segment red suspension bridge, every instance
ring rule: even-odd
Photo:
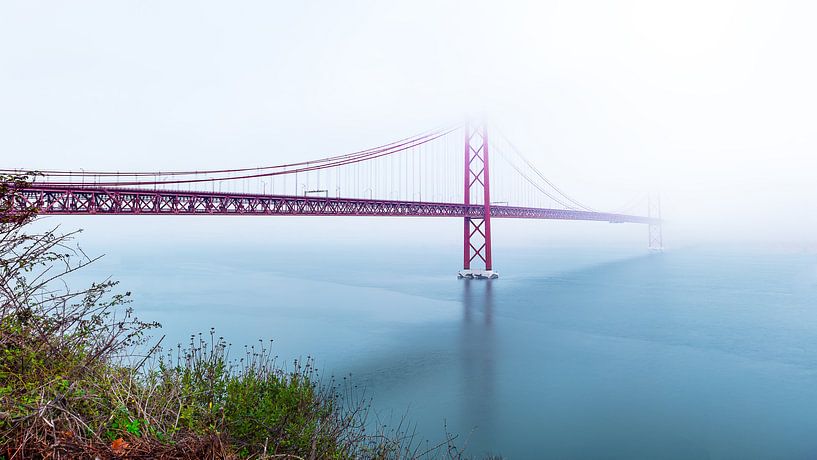
[[[489,137],[485,124],[468,124],[434,130],[370,149],[309,161],[253,168],[179,171],[83,171],[48,170],[35,172],[35,182],[14,191],[11,205],[3,208],[16,212],[32,209],[43,215],[158,215],[305,216],[383,216],[463,218],[463,277],[496,278],[492,262],[491,219],[503,218],[577,220],[648,224],[650,249],[662,249],[660,210],[657,200],[649,203],[647,216],[595,210],[574,199],[552,183],[503,136]],[[0,169],[0,173],[9,175],[27,173],[24,169]]]

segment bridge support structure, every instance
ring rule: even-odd
[[[663,233],[661,215],[661,208],[660,195],[656,194],[650,194],[648,197],[648,219],[650,219],[648,226],[648,249],[652,252],[663,252]]]
[[[482,202],[482,217],[465,216],[464,221],[463,268],[459,273],[459,278],[497,279],[499,274],[493,271],[492,260],[491,235],[491,215],[488,132],[484,123],[476,124],[468,122],[464,128],[464,201],[465,207]],[[483,267],[472,267],[472,262]]]

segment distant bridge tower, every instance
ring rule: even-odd
[[[660,195],[656,193],[648,195],[648,218],[653,219],[649,222],[648,227],[649,236],[648,237],[648,250],[655,252],[663,252],[664,248],[663,243]]]
[[[481,195],[482,215],[478,217],[468,216],[464,217],[464,251],[463,270],[459,272],[459,278],[478,278],[489,279],[498,278],[498,273],[494,272],[492,265],[490,187],[489,164],[489,148],[487,128],[483,122],[477,125],[467,122],[464,128],[464,204],[466,208],[472,204],[479,204]],[[472,268],[472,262],[482,265],[484,264],[484,268]]]

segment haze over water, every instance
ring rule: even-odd
[[[186,343],[190,334],[216,327],[240,355],[242,345],[271,338],[282,362],[313,355],[323,376],[351,374],[352,382],[365,390],[383,423],[397,423],[404,414],[417,426],[418,439],[441,440],[446,426],[470,454],[499,453],[508,458],[813,458],[817,453],[817,344],[817,255],[813,252],[759,250],[740,253],[708,246],[650,255],[641,249],[541,248],[523,251],[503,250],[498,262],[502,278],[493,282],[456,280],[457,247],[439,251],[385,249],[362,253],[360,248],[308,250],[297,248],[134,251],[123,248],[107,248],[111,255],[86,275],[112,274],[135,293],[135,308],[143,318],[162,322],[165,344]]]
[[[110,276],[135,295],[134,308],[143,320],[162,322],[166,345],[186,344],[191,334],[217,328],[239,355],[243,345],[270,338],[282,362],[313,355],[324,375],[347,376],[367,392],[383,419],[397,421],[407,412],[421,439],[442,440],[446,426],[475,456],[490,451],[511,458],[817,458],[817,207],[814,200],[817,142],[816,1],[664,1],[414,0],[406,2],[272,2],[130,1],[39,2],[6,0],[0,4],[0,167],[32,170],[193,171],[271,166],[355,152],[477,115],[499,128],[552,183],[597,210],[614,211],[648,192],[661,192],[668,253],[647,255],[643,228],[569,222],[493,222],[494,262],[502,278],[491,283],[456,280],[462,245],[462,221],[344,218],[132,217],[57,217],[40,220],[43,225],[90,229],[79,241],[90,253],[109,255],[75,277],[94,282]],[[757,240],[812,247],[809,251],[751,249]],[[453,175],[447,185],[459,191],[463,181]]]

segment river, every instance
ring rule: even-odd
[[[282,365],[310,355],[324,376],[347,376],[371,398],[380,423],[394,424],[404,417],[416,426],[418,440],[440,441],[448,429],[471,456],[497,452],[507,458],[815,458],[817,447],[817,254],[810,252],[692,248],[651,255],[639,248],[598,249],[562,248],[506,251],[496,260],[502,277],[496,281],[458,280],[455,275],[458,248],[428,251],[386,248],[376,250],[280,247],[258,250],[235,243],[229,248],[144,249],[106,248],[108,256],[83,274],[89,278],[111,275],[134,294],[134,308],[141,317],[163,323],[164,344],[186,343],[190,334],[214,328],[238,349],[259,339],[270,339]]]

